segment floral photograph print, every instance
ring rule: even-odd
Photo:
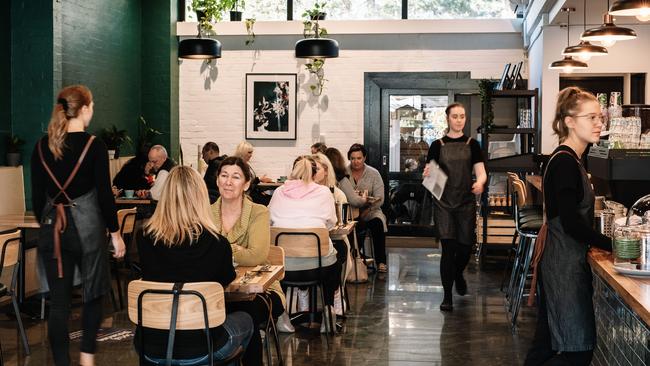
[[[246,139],[296,140],[296,84],[297,78],[296,74],[246,74]]]

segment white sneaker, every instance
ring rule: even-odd
[[[285,333],[294,333],[295,329],[292,324],[288,315],[285,311],[278,319],[276,325],[278,332]]]
[[[341,295],[340,290],[337,289],[334,296],[334,306],[333,304],[334,309],[334,313],[337,315],[343,315],[343,307]]]
[[[297,294],[298,299],[297,306],[297,311],[300,312],[309,311],[309,294],[310,296],[309,290],[304,290],[298,289]]]

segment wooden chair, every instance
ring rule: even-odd
[[[272,365],[272,363],[269,338],[272,336],[275,343],[279,365],[283,365],[283,359],[281,351],[281,347],[277,330],[276,323],[277,320],[270,315],[269,318],[270,321],[260,327],[265,329],[264,347],[265,347],[267,354],[267,365]],[[285,266],[285,253],[283,248],[278,246],[270,246],[267,258],[267,263],[273,265],[278,265]],[[278,279],[280,280],[284,279],[284,274]],[[269,308],[269,314],[273,310]]]
[[[130,267],[129,248],[133,242],[133,234],[135,226],[136,216],[136,207],[128,209],[121,209],[117,211],[117,219],[119,227],[119,232],[126,243],[130,243],[126,247],[126,251],[124,261],[128,267]],[[123,309],[123,296],[122,283],[117,259],[110,257],[112,270],[116,281],[119,303],[119,310]],[[111,290],[111,296],[114,308],[117,309],[117,304],[115,299],[115,295]],[[126,239],[124,235],[128,235],[129,240]],[[124,279],[125,286],[128,279]]]
[[[213,355],[214,353],[210,329],[222,325],[226,318],[224,292],[222,286],[216,282],[176,283],[168,283],[134,280],[129,283],[128,290],[128,314],[131,321],[139,327],[167,330],[170,332],[166,353],[166,359],[159,359],[147,356],[145,348],[146,343],[143,330],[139,332],[140,347],[138,351],[141,365],[146,361],[158,365],[181,364],[186,365],[225,364],[231,362],[243,353],[242,346],[231,356],[226,360],[215,362]],[[208,353],[204,356],[189,360],[183,360],[173,359],[173,349],[176,330],[205,330]]]
[[[285,258],[317,258],[318,265],[316,268],[320,273],[322,270],[322,261],[321,257],[329,252],[329,231],[325,228],[302,228],[298,229],[292,228],[271,227],[271,240],[272,246],[278,246],[283,248],[285,253]],[[317,280],[293,281],[282,280],[283,287],[289,288],[304,287],[309,287],[312,295],[310,298],[310,310],[314,311],[316,307],[316,296],[317,290],[320,290],[322,304],[325,304],[322,276],[321,274]],[[327,324],[328,336],[327,340],[329,345],[329,335],[334,333],[334,325],[332,319],[332,315],[330,312]],[[287,312],[291,312],[293,296],[290,296]],[[325,312],[323,312],[323,317],[325,320]]]
[[[0,297],[10,295],[16,317],[18,327],[26,354],[30,355],[30,349],[22,321],[21,315],[16,296],[16,288],[17,276],[19,269],[22,264],[21,259],[21,231],[17,230],[14,232],[0,235],[0,246],[1,250],[0,259],[0,275],[7,267],[13,267],[10,286],[0,283]]]

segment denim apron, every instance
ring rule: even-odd
[[[441,146],[438,164],[447,173],[448,177],[441,200],[434,199],[434,218],[440,239],[453,239],[463,245],[473,245],[476,238],[475,228],[476,224],[476,208],[475,197],[471,191],[473,182],[472,175],[472,166],[470,142],[471,138],[465,143],[450,143],[446,144],[440,139]]]
[[[63,247],[66,240],[78,240],[81,244],[81,266],[80,271],[83,288],[84,301],[89,301],[110,292],[110,279],[108,249],[108,239],[106,227],[101,211],[96,190],[93,189],[87,193],[72,200],[66,210],[66,214],[69,220],[73,221],[74,225],[70,225],[67,231],[61,234]],[[50,198],[43,209],[39,234],[38,251],[43,262],[53,260],[54,253],[53,234],[56,211]],[[64,273],[64,276],[73,276],[73,273]]]
[[[596,334],[595,319],[592,298],[593,291],[591,270],[587,260],[588,245],[577,241],[564,232],[559,216],[547,221],[548,231],[544,250],[540,263],[540,280],[545,298],[551,339],[552,349],[559,352],[571,352],[586,351],[594,349],[596,344]],[[595,196],[586,172],[579,161],[584,197],[578,205],[578,212],[584,222],[592,226],[594,217],[594,206]]]

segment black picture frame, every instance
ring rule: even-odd
[[[296,140],[297,136],[297,74],[293,73],[246,73],[246,94],[245,112],[245,139],[250,140]]]

